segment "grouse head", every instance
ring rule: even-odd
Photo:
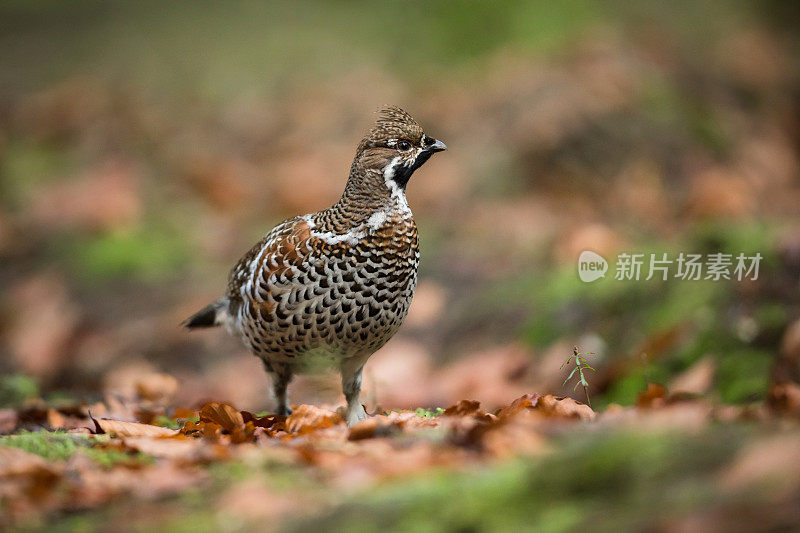
[[[366,171],[378,172],[388,186],[392,188],[404,189],[414,171],[424,164],[434,153],[445,150],[447,146],[442,142],[425,134],[421,126],[407,113],[398,107],[384,107],[379,111],[377,123],[366,135],[359,145],[356,156],[355,165]]]

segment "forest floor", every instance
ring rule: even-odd
[[[0,411],[0,443],[0,524],[17,530],[80,531],[146,531],[329,530],[381,531],[389,527],[404,530],[504,531],[525,526],[540,531],[646,529],[669,531],[714,531],[777,529],[799,523],[800,511],[794,504],[800,496],[800,387],[774,387],[766,404],[727,406],[692,394],[671,394],[662,386],[651,383],[630,408],[612,404],[599,413],[572,398],[526,394],[489,413],[477,401],[463,400],[445,409],[380,412],[349,429],[332,406],[297,405],[289,417],[241,411],[225,403],[209,402],[197,408],[172,408],[163,404],[166,379],[139,383],[137,399],[110,398],[92,405],[30,398],[17,408]]]

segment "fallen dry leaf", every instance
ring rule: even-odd
[[[60,465],[51,464],[41,457],[14,447],[0,446],[0,507],[4,508],[0,516],[0,526],[6,525],[7,521],[43,509],[47,509],[62,476],[63,470]]]
[[[492,457],[503,458],[512,457],[518,455],[529,455],[539,453],[547,449],[547,439],[541,434],[539,425],[530,417],[523,416],[504,420],[490,428],[481,435],[481,448]]]
[[[596,415],[594,411],[588,406],[568,397],[563,398],[550,395],[546,395],[539,398],[534,406],[534,410],[547,416],[570,419],[575,419],[585,421],[590,421],[594,419]]]
[[[166,401],[173,397],[178,389],[178,382],[173,376],[162,373],[152,373],[141,377],[135,383],[136,391],[140,398],[151,401]]]
[[[247,411],[239,411],[227,404],[212,402],[204,405],[199,412],[199,422],[187,421],[180,431],[181,434],[188,436],[199,437],[224,444],[238,444],[257,441],[259,438],[274,437],[280,432],[285,432],[285,426],[286,417],[274,415],[258,417]],[[190,414],[190,411],[182,411],[183,414]]]
[[[768,406],[775,412],[782,414],[794,416],[800,416],[800,385],[793,383],[783,383],[781,384],[773,384],[770,388],[767,400]]]
[[[0,446],[0,477],[5,477],[26,474],[39,469],[52,469],[52,466],[43,458],[15,447],[7,446]]]
[[[360,422],[349,429],[348,440],[355,441],[379,437],[385,437],[397,434],[401,431],[399,422],[387,420],[385,417],[374,416]]]
[[[666,401],[667,391],[663,385],[655,383],[648,383],[646,390],[637,395],[636,406],[642,408],[658,407],[664,405]]]
[[[183,463],[187,463],[192,462],[199,458],[204,445],[203,441],[196,439],[192,439],[181,436],[183,438],[153,438],[149,436],[143,436],[139,437],[129,437],[124,439],[124,444],[128,449],[146,454],[155,457],[179,460]]]
[[[65,428],[65,417],[60,413],[54,409],[47,409],[47,422],[50,428],[54,429],[61,428]]]
[[[118,437],[166,437],[178,435],[178,430],[169,429],[169,428],[134,422],[125,422],[108,419],[96,419],[92,417],[91,419],[95,426],[95,434],[107,434]]]
[[[528,394],[516,399],[510,404],[500,409],[496,412],[496,416],[500,419],[503,420],[509,417],[513,416],[526,409],[533,409],[539,401],[539,395],[535,394]]]
[[[225,431],[231,432],[237,429],[244,429],[245,423],[242,413],[231,406],[223,403],[212,402],[204,405],[200,412],[200,421],[213,423],[217,424]]]
[[[185,419],[199,418],[199,411],[193,409],[181,408],[176,408],[173,413],[174,418],[180,420]]]
[[[303,435],[319,429],[329,428],[344,421],[339,414],[311,405],[300,405],[295,408],[292,414],[287,417],[286,422],[287,432],[299,435]]]
[[[669,390],[674,394],[682,393],[698,395],[705,394],[711,388],[716,370],[716,364],[711,356],[705,356],[699,360],[673,379],[669,386]]]
[[[471,415],[476,415],[479,417],[486,415],[486,412],[480,408],[480,402],[473,400],[462,400],[444,410],[443,416],[457,416],[461,417]]]

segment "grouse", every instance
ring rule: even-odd
[[[359,400],[363,367],[370,356],[384,345],[397,331],[406,316],[416,287],[419,258],[418,231],[404,192],[411,175],[435,153],[447,149],[444,143],[425,134],[418,122],[397,106],[380,109],[377,122],[358,145],[343,194],[334,205],[321,211],[292,218],[277,225],[240,260],[230,273],[226,294],[182,323],[190,329],[224,325],[232,334],[240,336],[272,377],[277,414],[290,415],[286,389],[294,374],[308,372],[325,365],[339,369],[347,404],[345,420],[351,426],[368,416]]]

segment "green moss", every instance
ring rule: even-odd
[[[79,450],[91,446],[88,436],[80,434],[73,434],[62,432],[34,432],[24,431],[15,435],[0,437],[0,445],[15,447],[40,456],[51,461],[66,460]]]
[[[39,389],[35,380],[31,377],[20,374],[9,374],[0,377],[0,406],[4,407],[15,406],[19,405],[28,399],[39,397]]]
[[[760,329],[781,330],[787,325],[789,318],[787,310],[785,306],[777,303],[767,303],[758,307],[755,312],[754,318]]]
[[[687,137],[720,154],[724,154],[730,149],[731,137],[729,127],[721,118],[726,116],[718,110],[702,95],[686,92],[684,88],[664,78],[649,80],[641,94],[640,108],[656,123],[674,131],[684,131]]]
[[[106,440],[104,436],[92,436],[62,432],[51,432],[39,431],[35,432],[23,431],[18,434],[0,437],[0,446],[15,447],[40,456],[50,461],[62,461],[68,459],[77,453],[84,454],[101,466],[108,468],[122,463],[141,462],[149,462],[153,460],[148,456],[139,453],[133,454],[111,449],[99,448],[94,448],[95,445]]]
[[[716,252],[735,254],[743,253],[748,256],[760,253],[763,258],[761,264],[762,268],[772,266],[777,259],[776,249],[777,229],[775,224],[763,221],[748,222],[735,224],[725,220],[714,220],[697,224],[692,228],[688,242],[692,249],[705,253]]]
[[[741,439],[742,430],[725,428],[694,437],[677,434],[635,434],[624,432],[602,435],[572,433],[556,445],[557,453],[544,458],[520,460],[493,468],[476,470],[471,473],[441,473],[377,490],[317,517],[294,524],[294,531],[325,529],[329,531],[506,531],[525,530],[555,532],[588,529],[595,531],[637,530],[653,524],[671,512],[689,509],[701,509],[712,501],[712,473],[732,456]]]
[[[149,464],[155,460],[150,456],[140,453],[130,453],[122,451],[110,449],[87,448],[83,449],[78,452],[86,455],[101,467],[108,468],[122,464],[138,464],[140,463]]]
[[[730,403],[743,403],[758,400],[763,400],[766,394],[769,380],[769,371],[774,361],[774,355],[767,351],[748,348],[741,348],[737,350],[722,352],[717,358],[718,364],[717,389],[723,402]]]
[[[190,255],[189,244],[179,233],[160,226],[151,224],[92,236],[84,235],[66,237],[57,244],[56,253],[59,258],[70,264],[77,275],[87,280],[108,279],[133,275],[145,280],[158,280],[171,275],[180,270],[186,263]]]
[[[5,149],[4,156],[0,161],[0,193],[1,204],[12,209],[23,207],[27,204],[38,187],[61,180],[72,172],[78,167],[76,158],[73,154],[58,146],[40,142],[22,141],[14,141],[9,143]]]
[[[623,405],[631,405],[635,403],[637,395],[646,389],[648,380],[645,377],[643,369],[638,369],[629,372],[612,383],[601,399],[603,404],[612,403],[617,403]]]

